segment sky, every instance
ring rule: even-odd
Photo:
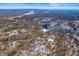
[[[79,3],[0,3],[0,9],[79,9]]]

